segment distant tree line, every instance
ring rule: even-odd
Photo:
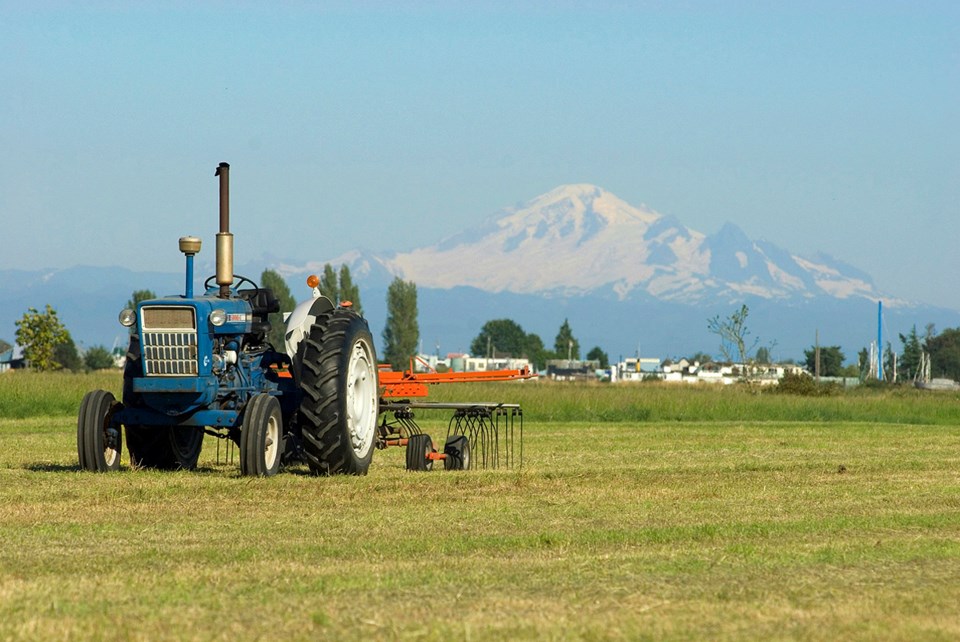
[[[950,328],[937,335],[934,324],[928,324],[923,333],[919,333],[915,325],[905,334],[899,332],[900,351],[895,354],[891,341],[884,346],[882,357],[883,380],[892,381],[895,373],[898,381],[911,381],[920,375],[921,362],[925,353],[930,361],[930,373],[932,378],[945,378],[960,381],[960,328]],[[870,350],[865,347],[858,352],[856,364],[844,366],[845,356],[839,346],[819,346],[819,371],[822,376],[843,376],[867,379],[877,374],[870,371]],[[804,351],[806,369],[812,373],[817,371],[816,346]]]
[[[928,324],[922,335],[917,331],[915,324],[906,335],[898,334],[901,345],[901,351],[896,357],[896,368],[898,379],[913,379],[919,372],[922,356],[926,352],[930,361],[930,373],[933,378],[947,378],[960,381],[960,328],[949,328],[938,334],[933,324]],[[894,358],[891,344],[887,343],[884,352],[884,366],[885,378],[891,378],[894,370]]]
[[[901,351],[896,355],[890,342],[884,346],[882,357],[883,379],[890,381],[896,372],[898,380],[912,380],[918,376],[924,353],[929,357],[931,376],[960,380],[960,328],[945,330],[938,335],[933,324],[928,324],[922,336],[914,325],[908,333],[898,335],[901,345]],[[765,346],[757,347],[759,340],[751,337],[747,322],[749,306],[743,305],[728,317],[722,318],[718,315],[708,320],[707,329],[721,339],[720,349],[725,361],[730,362],[767,364],[771,362],[771,349]],[[858,377],[865,380],[876,373],[870,372],[870,354],[866,347],[858,352],[856,364],[844,365],[846,357],[840,347],[835,345],[811,346],[805,351],[803,363],[810,373],[817,373],[826,377]],[[690,359],[702,363],[712,360],[708,354],[698,353]],[[755,356],[750,355],[756,347]]]
[[[88,349],[81,355],[70,333],[60,320],[56,311],[51,305],[47,304],[42,312],[31,306],[16,323],[15,341],[23,350],[23,354],[27,367],[36,371],[65,370],[75,372],[97,370],[114,367],[115,363],[113,356],[107,348],[101,345],[96,345]],[[11,348],[10,344],[4,341],[0,341],[0,352]]]
[[[486,322],[472,342],[469,350],[471,355],[477,357],[504,358],[527,358],[537,370],[545,368],[547,360],[560,359],[580,360],[580,342],[575,338],[568,319],[564,319],[555,338],[552,350],[548,350],[540,336],[534,333],[528,333],[516,322],[510,319],[494,319]],[[587,353],[586,359],[599,361],[602,368],[609,367],[609,356],[597,345]]]
[[[94,345],[81,353],[53,307],[48,304],[42,312],[31,307],[16,324],[15,342],[22,347],[27,367],[39,371],[58,370],[81,371],[114,367],[115,355],[103,345]],[[511,318],[488,320],[470,344],[472,356],[527,358],[536,369],[543,369],[549,359],[581,359],[581,346],[566,318],[561,325],[550,350],[538,334],[527,332]],[[882,359],[885,380],[892,380],[895,363],[898,380],[913,380],[919,373],[924,354],[929,359],[931,376],[960,380],[960,328],[949,328],[938,334],[933,324],[928,324],[921,335],[914,324],[909,332],[897,335],[902,348],[895,356],[892,343],[885,344]],[[398,369],[406,368],[417,350],[419,335],[416,285],[397,277],[387,290],[387,319],[383,334],[384,345],[381,357]],[[726,360],[764,364],[771,362],[771,346],[758,346],[759,340],[751,339],[746,322],[750,310],[744,305],[727,318],[716,316],[708,320],[708,329],[721,338],[721,351]],[[863,379],[871,376],[868,348],[859,350],[856,364],[844,365],[846,358],[839,345],[825,345],[804,350],[804,364],[811,373],[818,372],[823,376],[858,376]],[[278,350],[283,351],[285,326],[281,315],[292,311],[297,303],[282,276],[269,268],[261,274],[261,285],[272,290],[280,302],[281,311],[271,316],[270,343]],[[340,304],[349,302],[357,312],[361,312],[359,289],[352,279],[348,266],[342,264],[339,273],[326,263],[320,285],[321,292]],[[585,354],[586,359],[598,361],[603,369],[609,366],[609,357],[598,345]],[[126,306],[134,309],[139,302],[157,297],[151,290],[138,290],[133,292]],[[690,357],[691,361],[710,362],[711,356],[701,352]],[[0,352],[12,349],[12,343],[0,339]]]

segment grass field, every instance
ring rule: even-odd
[[[407,473],[399,448],[377,453],[367,477],[314,478],[298,467],[269,479],[242,478],[209,437],[197,472],[122,471],[103,475],[78,472],[73,408],[89,387],[120,388],[116,375],[41,377],[17,374],[0,378],[0,640],[486,639],[757,639],[960,639],[960,399],[953,395],[866,391],[823,398],[800,398],[738,389],[533,385],[437,389],[438,396],[523,402],[525,411],[524,465],[521,470]],[[442,436],[446,419],[422,420]]]

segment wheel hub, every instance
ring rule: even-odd
[[[280,444],[280,427],[276,417],[271,415],[268,420],[265,438],[265,453],[264,458],[267,468],[272,468],[276,460],[279,456]]]
[[[346,410],[351,444],[355,452],[361,455],[367,451],[372,443],[375,429],[377,396],[376,383],[376,375],[370,352],[364,341],[357,341],[351,351],[347,371]]]

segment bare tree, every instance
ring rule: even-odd
[[[759,343],[759,338],[755,338],[748,346],[750,332],[745,323],[749,313],[748,305],[743,304],[741,308],[733,313],[730,317],[722,319],[718,315],[708,320],[708,330],[719,336],[721,341],[720,348],[725,359],[730,362],[745,363],[750,354]]]

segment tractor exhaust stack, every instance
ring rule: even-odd
[[[221,161],[214,175],[220,177],[219,232],[216,237],[216,282],[220,287],[219,298],[229,298],[231,286],[234,278],[233,271],[233,236],[229,231],[229,164]]]

